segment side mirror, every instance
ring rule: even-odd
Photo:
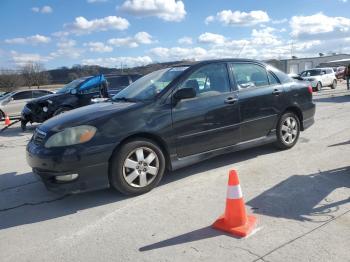
[[[196,97],[196,92],[194,88],[183,88],[178,90],[177,90],[174,95],[174,98],[177,100],[187,99]]]
[[[75,89],[71,89],[70,92],[70,94],[75,95],[77,94],[77,90]]]

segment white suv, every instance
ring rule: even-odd
[[[310,82],[314,91],[321,91],[321,87],[329,86],[333,89],[335,89],[337,85],[337,79],[335,75],[335,73],[332,68],[313,68],[315,69],[310,69],[302,72],[301,74],[300,72],[300,76],[302,79]]]

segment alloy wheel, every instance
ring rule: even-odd
[[[151,149],[147,147],[139,147],[132,151],[126,158],[123,165],[123,176],[125,180],[130,186],[135,187],[145,187],[152,183],[157,176],[159,171],[159,159],[156,153]]]
[[[297,138],[298,132],[298,124],[296,119],[292,117],[287,117],[284,121],[281,128],[281,136],[283,140],[286,144],[292,144],[295,140]]]

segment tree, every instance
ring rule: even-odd
[[[0,71],[0,87],[1,91],[12,91],[17,87],[22,85],[23,84],[23,80],[20,74],[19,75],[17,71],[7,69],[3,69],[1,70]]]
[[[34,86],[40,87],[40,85],[48,84],[50,80],[50,75],[46,72],[44,67],[42,64],[35,62],[29,62],[21,68],[21,74],[23,78],[24,82],[25,85],[29,87]]]

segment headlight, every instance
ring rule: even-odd
[[[91,140],[95,134],[97,130],[95,127],[86,125],[81,125],[83,126],[78,126],[64,129],[64,130],[51,136],[47,141],[45,144],[45,148],[58,147],[79,144],[87,142]]]

